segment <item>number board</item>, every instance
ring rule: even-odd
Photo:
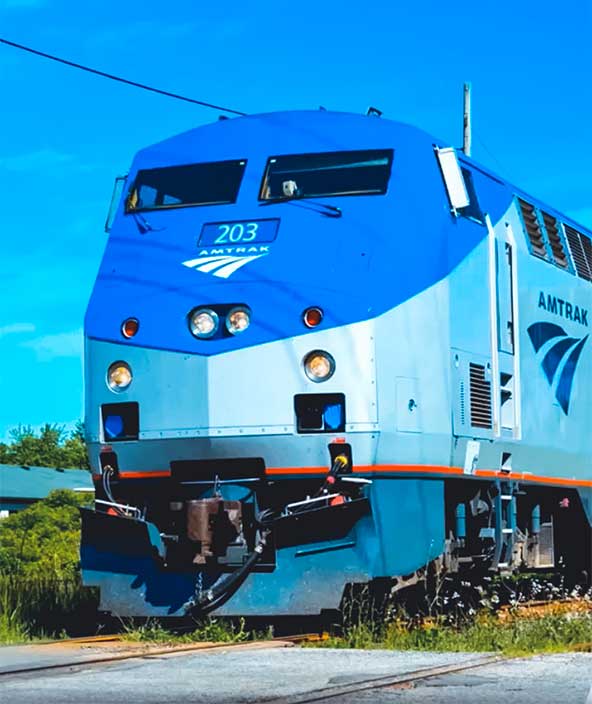
[[[209,246],[216,245],[231,245],[265,243],[275,241],[279,225],[279,219],[259,220],[231,222],[207,223],[203,225],[198,242],[199,245]]]

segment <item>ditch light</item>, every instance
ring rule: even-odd
[[[326,433],[343,432],[345,428],[345,396],[341,392],[331,394],[297,394],[294,399],[298,433]]]
[[[139,435],[139,404],[136,402],[127,402],[125,403],[103,404],[101,407],[101,412],[104,440],[106,442],[111,442],[137,440]]]

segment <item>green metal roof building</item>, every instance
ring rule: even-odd
[[[21,510],[44,498],[54,489],[67,489],[92,492],[94,488],[90,473],[86,470],[72,469],[58,469],[43,467],[29,467],[0,464],[0,516],[5,516],[9,513]]]

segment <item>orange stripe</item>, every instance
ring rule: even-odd
[[[364,474],[381,472],[388,473],[437,474],[464,476],[464,470],[460,467],[456,467],[432,465],[359,465],[354,468],[354,473],[360,473]],[[515,472],[509,473],[485,469],[476,471],[474,475],[465,475],[471,476],[506,479],[557,485],[569,486],[592,487],[592,480],[584,480],[556,477],[547,477],[529,473]],[[267,468],[266,473],[270,475],[292,475],[315,474],[325,474],[329,471],[327,467],[294,467],[292,468]]]
[[[464,474],[463,468],[458,467],[454,467],[434,465],[366,465],[364,466],[356,466],[354,469],[355,472],[394,472],[440,474],[449,474],[460,475]]]
[[[548,477],[526,473],[522,473],[516,472],[508,474],[492,470],[477,470],[476,474],[479,476],[490,477],[507,477],[514,480],[525,481],[558,485],[592,487],[592,480],[581,480],[568,478],[554,477]]]
[[[165,470],[163,471],[147,471],[119,472],[119,477],[123,479],[152,478],[167,478],[171,476],[171,470]]]
[[[354,467],[354,473],[391,472],[399,472],[449,474],[464,474],[463,469],[458,467],[451,467],[428,465],[358,465]],[[326,466],[318,467],[298,467],[266,468],[266,474],[277,475],[327,474],[330,469]]]
[[[508,473],[486,469],[478,470],[472,475],[465,475],[463,468],[437,465],[359,465],[354,468],[354,473],[359,474],[386,473],[469,476],[487,478],[497,478],[562,486],[585,487],[592,488],[592,480],[585,480],[557,477],[547,477],[530,473],[516,472]],[[271,467],[266,469],[266,474],[272,476],[286,476],[323,475],[328,473],[328,468],[324,466],[315,466],[311,467]],[[167,478],[171,476],[170,470],[162,471],[132,471],[119,473],[120,478],[125,479],[154,478]]]
[[[293,468],[289,467],[273,468],[266,468],[266,474],[285,475],[300,474],[328,474],[329,468],[325,466],[320,467],[299,467]]]

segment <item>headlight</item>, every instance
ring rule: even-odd
[[[107,376],[107,382],[110,389],[115,392],[119,392],[123,391],[129,387],[133,378],[132,372],[130,366],[125,362],[119,361],[110,365]]]
[[[231,309],[226,317],[226,327],[229,332],[235,335],[244,331],[250,326],[250,311],[243,307],[236,307]]]
[[[335,362],[332,356],[328,352],[317,350],[311,352],[305,357],[303,362],[305,373],[311,381],[320,382],[327,380],[332,376],[335,370]]]
[[[189,326],[191,331],[194,336],[202,339],[211,337],[217,332],[219,325],[219,319],[216,312],[207,308],[199,308],[190,313],[189,320]]]

